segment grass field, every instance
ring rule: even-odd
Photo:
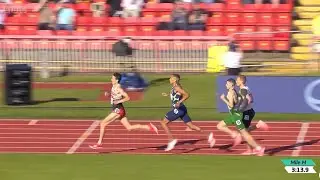
[[[209,179],[226,180],[268,180],[272,179],[279,180],[313,180],[318,179],[318,174],[288,174],[285,170],[280,157],[248,157],[214,156],[168,156],[156,155],[152,156],[138,155],[43,155],[7,154],[5,155],[0,155],[0,169],[1,179],[8,180],[19,180],[23,179],[30,180],[41,180],[45,179],[50,180],[101,180],[105,179],[122,180],[194,180],[205,180]],[[313,158],[315,163],[320,164],[320,158]],[[318,165],[315,169],[316,171],[320,169]]]
[[[99,94],[99,90],[54,90],[34,89],[34,100],[40,103],[29,106],[19,106],[15,107],[1,106],[0,117],[15,118],[70,118],[83,119],[87,118],[102,119],[109,111],[110,102],[92,102]],[[186,103],[189,109],[189,113],[194,120],[203,120],[222,119],[226,114],[217,112],[215,105],[216,98],[215,75],[209,74],[191,74],[182,76],[182,84],[191,95],[190,99]],[[170,88],[167,75],[155,75],[147,74],[145,76],[151,84],[145,93],[143,101],[132,101],[127,103],[128,115],[130,119],[161,119],[170,108],[169,105],[170,102],[168,97],[162,97],[161,92],[168,92]],[[318,120],[318,115],[314,114],[281,114],[257,113],[256,119],[273,120]],[[104,75],[78,76],[57,77],[44,80],[52,82],[110,82],[110,77],[108,73]],[[57,98],[69,98],[83,100],[83,101],[56,101]],[[41,79],[34,79],[37,81],[45,81]],[[84,102],[86,100],[92,101],[90,102]],[[1,95],[1,101],[4,101]]]

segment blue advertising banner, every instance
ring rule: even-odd
[[[261,76],[247,76],[247,85],[250,89],[253,95],[254,99],[254,108],[256,112],[288,113],[320,113],[320,77],[285,77],[267,76],[269,77]],[[223,92],[226,95],[227,90],[225,85],[228,78],[237,78],[233,76],[219,76],[217,79],[217,92],[219,95],[217,99],[217,107],[218,111],[222,112],[226,112],[228,111],[227,107],[225,103],[221,101],[220,96]]]

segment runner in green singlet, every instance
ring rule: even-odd
[[[234,140],[233,148],[236,145],[240,144],[242,139],[240,135],[241,134],[243,137],[248,143],[248,144],[254,148],[254,154],[256,154],[259,156],[263,156],[265,148],[258,145],[252,137],[247,131],[242,121],[242,112],[241,112],[247,105],[246,94],[245,90],[241,90],[240,96],[236,93],[235,88],[234,90],[236,84],[235,80],[231,78],[227,80],[226,85],[228,92],[227,97],[223,94],[220,96],[221,100],[225,102],[227,105],[229,109],[229,113],[228,117],[224,120],[220,121],[217,126],[218,130],[222,131],[229,134]],[[233,131],[227,127],[231,125],[235,125],[240,133],[240,134],[236,131]],[[213,134],[209,134],[209,138],[213,138]]]

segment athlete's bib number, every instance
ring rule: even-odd
[[[244,118],[244,120],[249,120],[250,119],[249,115],[245,115]]]
[[[176,109],[174,109],[174,114],[178,114],[179,111]]]
[[[114,111],[115,113],[119,113],[120,111],[119,107],[118,109],[117,107]]]
[[[236,120],[236,125],[241,125],[242,124],[241,120]]]

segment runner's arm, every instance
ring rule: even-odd
[[[231,97],[228,101],[225,96],[221,97],[222,101],[223,101],[231,108],[235,107],[234,106],[235,93],[233,92],[231,95]]]
[[[178,102],[180,104],[186,100],[190,97],[189,92],[188,94],[185,90],[178,86],[177,87],[176,85],[175,90],[182,95],[182,99]]]
[[[129,95],[121,88],[119,88],[119,91],[120,93],[124,98],[116,102],[119,104],[119,103],[123,103],[129,101],[130,99]]]

